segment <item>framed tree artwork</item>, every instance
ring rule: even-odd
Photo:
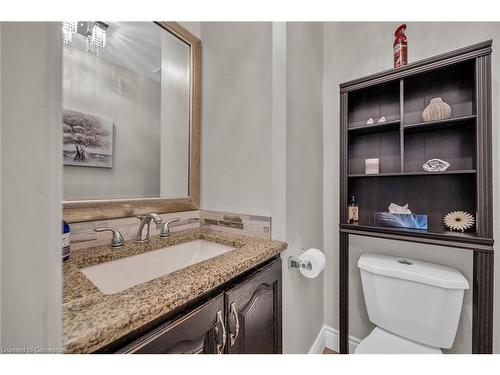
[[[71,166],[97,167],[104,168],[112,168],[113,164],[113,149],[114,129],[112,120],[72,110],[63,110],[63,153],[64,165]]]

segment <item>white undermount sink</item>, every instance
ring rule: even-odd
[[[86,275],[99,290],[105,294],[113,294],[165,275],[183,268],[219,255],[234,249],[221,244],[203,240],[196,240],[187,242],[104,263],[99,264],[80,269]]]

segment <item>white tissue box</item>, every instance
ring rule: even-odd
[[[370,159],[365,159],[365,174],[379,174],[379,159],[377,158],[374,158]]]

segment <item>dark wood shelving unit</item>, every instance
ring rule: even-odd
[[[407,65],[344,83],[340,85],[340,105],[341,109],[340,128],[340,250],[339,254],[340,316],[340,353],[348,353],[348,304],[349,234],[451,247],[471,251],[474,255],[473,286],[473,353],[492,353],[493,279],[492,155],[491,148],[491,40]],[[399,204],[408,204],[413,213],[428,215],[428,230],[422,230],[375,226],[373,213],[386,210],[391,202]],[[450,232],[444,227],[443,219],[447,212],[462,210],[474,214],[476,221],[475,229],[465,233]],[[440,97],[451,106],[451,117],[441,121],[422,122],[422,112],[434,97]],[[450,162],[449,170],[442,172],[425,172],[422,167],[423,163],[436,157]],[[348,197],[355,195],[359,205],[360,223],[350,225],[347,221]],[[367,158],[379,158],[380,174],[364,174],[365,162]],[[386,122],[377,125],[377,119],[386,116]],[[368,118],[373,118],[376,124],[366,125]]]

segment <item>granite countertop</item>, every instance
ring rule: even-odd
[[[267,260],[285,250],[287,246],[285,242],[268,240],[253,237],[217,232],[205,229],[201,230],[196,229],[173,234],[168,240],[156,236],[147,244],[137,244],[129,240],[122,248],[114,249],[109,246],[103,246],[73,251],[69,260],[63,264],[63,351],[67,353],[87,353],[92,352],[147,324],[244,272]],[[85,267],[197,239],[202,239],[227,245],[236,248],[231,251],[114,294],[106,295],[99,291],[79,269]]]

